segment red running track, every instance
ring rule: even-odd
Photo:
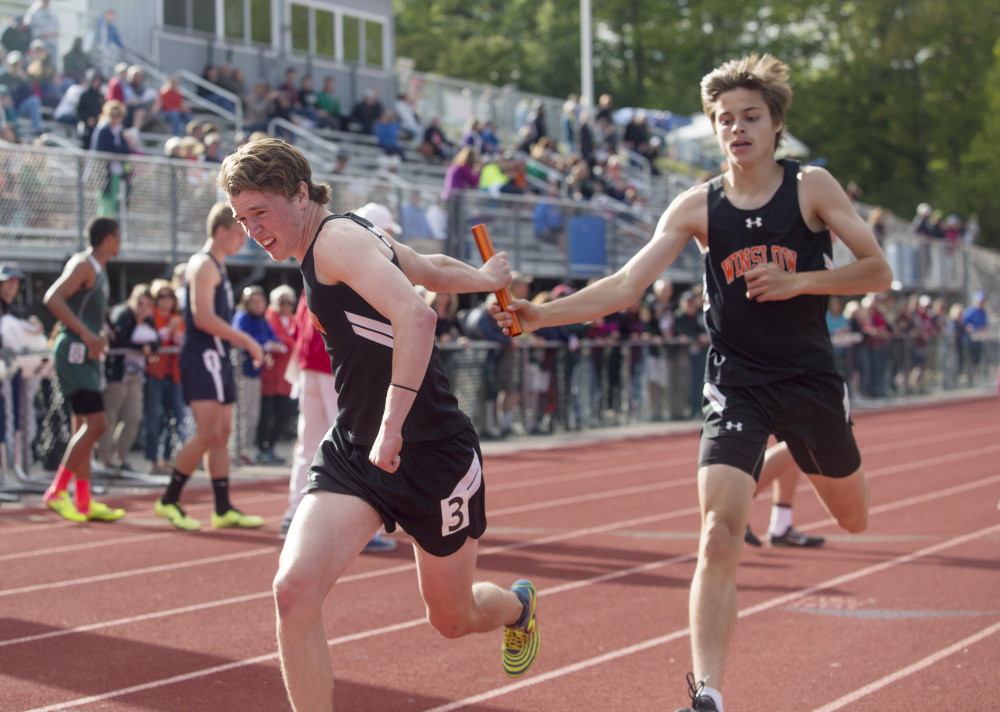
[[[534,668],[521,680],[506,679],[499,665],[500,632],[443,640],[424,622],[410,548],[361,557],[335,587],[325,609],[335,674],[338,711],[369,712],[477,710],[563,712],[587,709],[669,712],[687,701],[684,678],[690,667],[686,609],[699,523],[695,485],[696,433],[600,442],[485,457],[490,528],[481,543],[479,576],[506,585],[525,575],[538,585],[541,650]],[[864,535],[842,535],[804,484],[795,509],[797,527],[829,537],[825,548],[806,551],[747,548],[739,575],[739,620],[724,688],[728,712],[816,712],[884,710],[1000,710],[1000,511],[1000,438],[996,437],[1000,403],[996,398],[860,414],[856,431],[871,481],[871,523]],[[258,531],[175,532],[151,513],[154,492],[110,498],[130,514],[115,524],[71,525],[40,509],[0,509],[0,711],[137,712],[287,710],[276,652],[270,585],[280,547],[275,535],[285,503],[285,479],[235,484],[235,499],[244,509],[268,516],[268,526]],[[188,512],[205,521],[212,505],[209,487],[190,487]],[[759,497],[751,514],[756,531],[765,531],[771,500]]]

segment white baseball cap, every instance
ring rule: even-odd
[[[400,236],[402,233],[402,228],[394,219],[391,210],[384,205],[371,202],[355,211],[355,214],[372,222],[376,227],[389,232],[394,236]]]

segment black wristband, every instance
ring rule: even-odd
[[[390,382],[390,386],[410,391],[414,393],[418,393],[418,390],[409,387],[394,383]]]

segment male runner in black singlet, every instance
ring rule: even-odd
[[[864,293],[888,288],[892,273],[870,229],[854,210],[841,186],[826,170],[775,159],[792,93],[787,80],[787,66],[769,55],[753,56],[726,63],[702,79],[702,102],[729,166],[724,174],[679,196],[662,215],[652,240],[618,272],[570,296],[538,306],[520,300],[511,305],[525,331],[595,319],[629,306],[673,261],[691,239],[696,240],[705,260],[706,322],[710,340],[703,400],[704,423],[700,449],[698,483],[702,514],[698,562],[690,591],[690,621],[694,675],[689,677],[692,704],[684,710],[723,711],[721,689],[730,639],[737,618],[736,575],[756,479],[768,481],[792,459],[808,476],[825,506],[844,530],[857,533],[868,525],[868,484],[851,428],[846,387],[837,373],[825,320],[827,295]],[[853,253],[857,261],[835,268],[832,261],[831,229]],[[780,442],[765,464],[766,441],[773,433]],[[509,327],[512,315],[495,310],[499,325]]]
[[[512,280],[505,253],[492,257],[480,270],[443,255],[422,256],[391,239],[363,218],[331,214],[325,207],[330,197],[329,185],[313,183],[309,164],[297,149],[275,138],[244,145],[224,161],[218,178],[236,217],[247,233],[278,262],[293,256],[300,262],[308,308],[330,354],[340,409],[310,468],[308,491],[288,531],[274,584],[282,672],[294,710],[332,710],[333,679],[321,608],[329,590],[383,524],[389,533],[399,525],[413,538],[419,585],[430,623],[447,638],[506,627],[501,659],[506,674],[517,677],[526,671],[538,653],[534,585],[521,579],[508,592],[488,582],[473,583],[478,541],[486,526],[481,456],[475,432],[451,393],[434,344],[436,316],[412,286],[418,284],[438,293],[495,292]]]

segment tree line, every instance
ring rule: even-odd
[[[918,203],[926,201],[947,213],[979,216],[984,244],[1000,248],[1000,201],[995,197],[1000,159],[1000,4],[994,0],[867,0],[854,2],[778,0],[764,4],[711,0],[592,0],[595,95],[612,94],[616,106],[638,106],[688,114],[700,111],[700,77],[725,60],[751,52],[771,52],[791,65],[795,97],[786,124],[846,184],[852,180],[863,189],[865,202],[882,205],[908,219]],[[417,70],[498,85],[513,83],[525,91],[559,97],[580,92],[580,0],[394,0],[397,55],[414,58]]]

